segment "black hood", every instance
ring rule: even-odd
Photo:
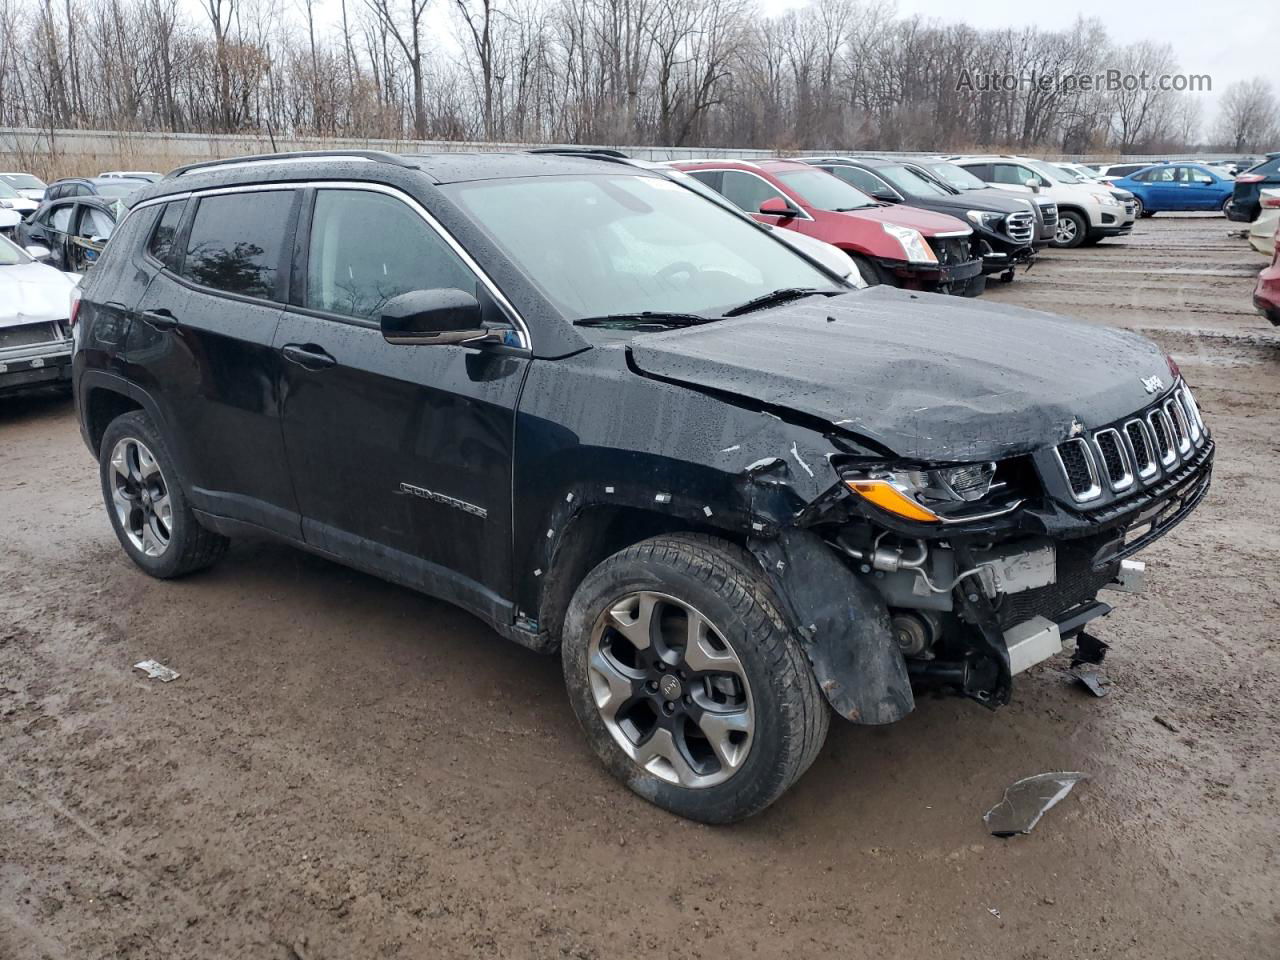
[[[1024,200],[1016,198],[1007,192],[996,189],[967,191],[943,196],[920,196],[909,199],[908,203],[926,206],[930,209],[947,212],[968,223],[965,212],[971,210],[1005,214],[1020,213],[1033,213],[1033,207]]]
[[[1166,388],[1173,382],[1165,354],[1154,343],[1135,333],[1080,323],[1029,310],[879,286],[829,299],[813,297],[786,307],[679,330],[638,336],[629,345],[634,367],[643,374],[815,418],[911,460],[941,462],[1000,459],[1059,442],[1080,428],[1107,425],[1152,402],[1143,379],[1157,377]]]

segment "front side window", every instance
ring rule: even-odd
[[[876,201],[861,190],[819,169],[808,168],[783,172],[777,175],[782,182],[796,193],[810,206],[824,211],[841,212],[876,206]]]
[[[71,218],[73,211],[73,204],[63,204],[52,209],[47,217],[47,221],[53,230],[64,233],[68,232],[70,227]]]
[[[393,297],[415,290],[450,288],[476,293],[477,278],[449,246],[408,204],[387,195],[365,190],[325,190],[317,192],[310,234],[305,305],[313,309],[364,319],[377,319],[384,304]]]
[[[877,168],[877,173],[883,177],[900,190],[918,197],[942,197],[947,196],[946,192],[936,185],[905,166],[886,166]]]
[[[764,201],[775,198],[787,200],[779,190],[761,178],[749,173],[730,170],[723,172],[720,190],[724,196],[741,209],[750,213],[758,213],[761,205]]]
[[[956,189],[964,190],[984,189],[988,186],[986,182],[976,175],[977,171],[973,168],[967,169],[958,165],[946,162],[934,162],[926,165],[935,175]]]
[[[739,215],[665,179],[631,174],[524,178],[459,183],[441,188],[484,230],[513,262],[568,319],[652,310],[715,316],[734,305],[785,287],[836,289],[834,281],[785,245]]]
[[[842,165],[829,167],[824,166],[820,168],[865,193],[873,195],[878,191],[883,191],[887,188],[877,177],[864,169]]]
[[[226,292],[276,300],[283,265],[290,262],[284,249],[295,195],[291,189],[206,196],[199,201],[188,239],[181,275],[196,283]]]
[[[1038,184],[1043,185],[1043,179],[1032,171],[1020,165],[1004,163],[995,163],[993,167],[993,182],[1003,184],[1025,186],[1030,179]]]

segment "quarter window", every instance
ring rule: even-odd
[[[394,197],[366,190],[324,190],[317,191],[310,235],[307,272],[306,307],[363,319],[375,319],[388,299],[413,290],[452,288],[476,293],[477,278],[450,247],[414,210]]]
[[[185,207],[185,201],[166,203],[153,233],[148,248],[149,254],[161,263],[167,263],[181,218]]]
[[[196,283],[231,293],[277,300],[282,265],[287,262],[284,249],[295,192],[287,190],[207,196],[200,200],[190,232],[180,274]]]

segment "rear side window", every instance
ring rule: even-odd
[[[185,200],[166,204],[157,222],[148,246],[148,253],[160,263],[168,265],[172,248],[185,206]]]
[[[1260,164],[1253,168],[1248,172],[1267,175],[1274,175],[1280,173],[1280,157],[1276,157]]]
[[[294,191],[278,190],[210,196],[201,199],[191,227],[180,275],[196,283],[226,292],[268,299],[280,299],[278,289],[285,257],[285,240],[290,228]]]
[[[104,240],[110,238],[114,228],[114,220],[101,210],[91,207],[84,207],[82,211],[77,235],[83,238]]]
[[[387,300],[406,292],[428,289],[453,288],[475,294],[477,278],[450,247],[413,209],[393,197],[366,190],[319,190],[316,195],[308,252],[306,307],[363,319],[376,319]]]

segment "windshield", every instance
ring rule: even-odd
[[[4,237],[0,235],[0,266],[10,266],[30,262],[31,258],[24,251]]]
[[[8,173],[6,174],[0,174],[0,180],[3,180],[13,187],[20,190],[25,189],[43,189],[47,184],[32,175],[19,173]]]
[[[783,288],[845,289],[823,272],[748,221],[668,180],[645,176],[601,175],[528,178],[465,182],[444,188],[569,319],[647,312],[719,315],[730,307]]]
[[[986,189],[989,185],[965,169],[955,164],[944,162],[931,162],[924,165],[946,183],[959,190],[969,190]]]
[[[98,195],[109,198],[125,198],[146,185],[144,181],[119,179],[111,181],[100,181],[95,184]]]
[[[876,206],[877,202],[869,196],[843,180],[823,171],[811,169],[776,172],[777,177],[811,206],[821,210],[838,212]]]
[[[941,197],[948,195],[943,189],[908,168],[900,166],[881,166],[876,168],[875,172],[906,193],[921,196]]]
[[[1050,185],[1057,183],[1077,184],[1082,182],[1078,176],[1047,162],[1034,160],[1027,162],[1035,171],[1048,180]]]

